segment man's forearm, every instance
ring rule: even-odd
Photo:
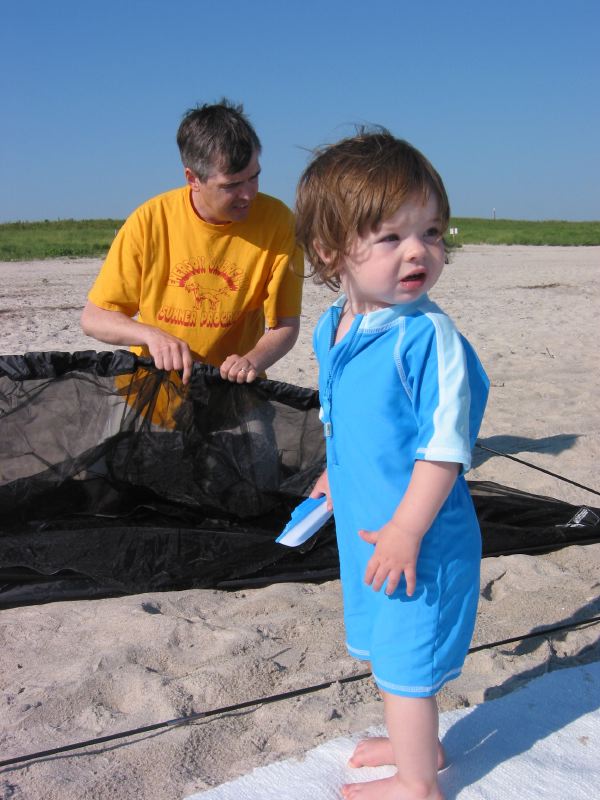
[[[143,330],[145,326],[121,312],[103,309],[88,301],[81,315],[81,325],[83,332],[87,335],[109,344],[130,346],[147,344]]]
[[[294,345],[299,335],[299,317],[281,319],[275,328],[268,329],[263,335],[252,350],[245,354],[247,359],[252,363],[258,373],[263,372],[284,356]]]
[[[188,382],[191,375],[193,359],[189,346],[186,342],[156,327],[137,322],[121,312],[105,310],[88,301],[82,314],[81,321],[82,329],[86,334],[106,343],[131,346],[136,345],[146,346],[157,367],[166,370],[183,370],[183,384]]]

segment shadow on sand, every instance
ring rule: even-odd
[[[554,650],[546,661],[532,669],[510,677],[505,683],[486,691],[486,700],[452,725],[443,736],[444,745],[448,754],[450,765],[440,776],[441,786],[447,800],[454,800],[462,790],[479,781],[505,762],[530,750],[536,743],[561,730],[581,717],[600,708],[600,636],[593,643],[587,644],[576,653],[560,656]],[[597,615],[600,610],[600,597],[591,603],[581,608],[570,617],[555,624],[566,624],[583,620]],[[530,653],[548,641],[547,637],[524,640],[509,653],[516,655]],[[514,797],[518,791],[516,786],[505,786],[506,797]],[[553,635],[554,641],[564,639],[569,632]],[[523,685],[534,678],[539,678],[531,684]],[[583,665],[582,669],[565,669]]]
[[[579,434],[559,434],[552,436],[536,439],[527,437],[504,435],[499,435],[478,439],[473,452],[473,469],[480,466],[497,455],[484,449],[489,448],[501,454],[510,455],[521,455],[525,453],[546,453],[557,455],[573,447],[580,436]]]

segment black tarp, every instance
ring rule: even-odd
[[[234,588],[284,580],[322,580],[339,574],[333,522],[299,549],[286,548],[273,542],[296,504],[308,493],[324,464],[324,446],[316,391],[266,380],[237,386],[221,380],[217,370],[195,363],[190,387],[183,387],[176,373],[158,371],[151,362],[124,351],[98,353],[88,351],[74,354],[51,352],[0,357],[0,607],[53,600],[190,588]],[[568,525],[579,509],[573,505],[490,483],[469,483],[482,529],[484,555],[550,550],[577,541],[598,541],[598,527]]]

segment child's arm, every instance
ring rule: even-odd
[[[327,499],[326,504],[327,509],[331,511],[333,508],[328,480],[327,468],[325,469],[316,482],[309,496],[311,498],[318,498],[325,495]]]
[[[410,483],[403,498],[390,521],[377,531],[372,532],[361,530],[359,534],[363,540],[376,545],[374,553],[367,566],[364,581],[378,592],[387,578],[386,594],[390,595],[395,591],[403,573],[405,577],[408,597],[413,595],[416,585],[416,566],[421,540],[430,527],[450,492],[458,475],[459,465],[455,463],[419,460],[415,462]],[[319,485],[320,478],[315,487]]]

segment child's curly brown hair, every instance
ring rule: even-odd
[[[437,197],[443,234],[447,228],[450,215],[449,201],[441,177],[423,154],[407,142],[396,138],[383,127],[374,130],[360,129],[356,135],[319,149],[299,180],[296,198],[296,230],[298,242],[304,250],[316,280],[335,289],[339,289],[339,262],[356,236],[377,229],[382,222],[392,216],[411,195],[421,197],[424,205],[432,193]],[[322,258],[323,253],[330,254],[326,261]]]

